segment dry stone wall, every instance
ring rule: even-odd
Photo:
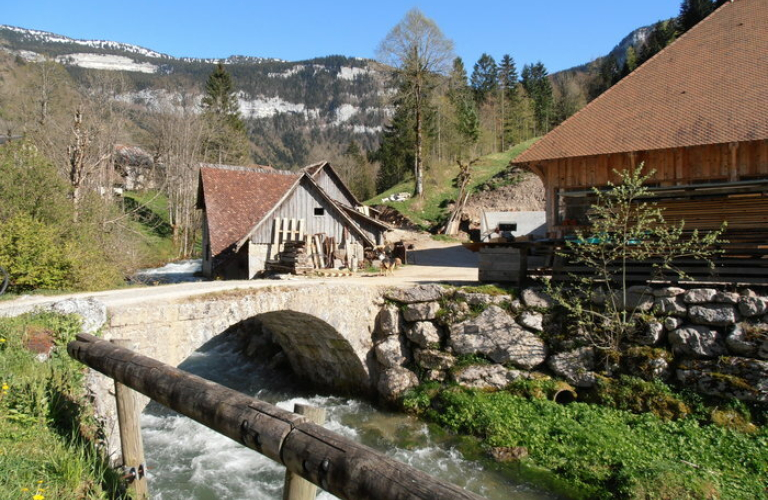
[[[607,359],[584,339],[569,336],[553,312],[554,301],[539,289],[524,289],[518,299],[508,295],[492,295],[436,286],[422,286],[406,290],[391,290],[384,295],[388,302],[379,315],[374,340],[374,350],[380,373],[377,388],[385,400],[395,402],[409,389],[425,381],[451,381],[467,387],[488,390],[501,389],[515,379],[545,375],[561,378],[576,388],[591,388],[600,377],[612,377],[622,373],[684,385],[704,394],[750,401],[768,402],[768,297],[751,290],[736,292],[707,288],[684,289],[676,287],[657,288],[633,287],[628,295],[626,304],[644,312],[644,319],[624,344],[617,359]],[[597,294],[592,300],[598,305],[607,298]]]

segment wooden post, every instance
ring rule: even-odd
[[[294,473],[286,469],[285,481],[283,493],[283,500],[315,500],[317,493],[317,487],[313,484]],[[297,403],[294,407],[294,413],[305,416],[308,419],[316,424],[321,425],[325,424],[326,414],[325,409]]]
[[[149,499],[146,475],[146,467],[140,425],[140,412],[136,400],[136,394],[132,389],[115,380],[115,393],[117,408],[117,413],[121,443],[123,464],[127,477],[129,490],[133,490],[132,498],[139,500],[145,500]],[[128,348],[129,342],[123,339],[112,339],[112,343],[119,347]]]

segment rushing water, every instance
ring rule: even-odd
[[[425,424],[409,416],[381,411],[362,401],[340,397],[316,395],[298,383],[290,374],[273,370],[252,361],[238,353],[234,341],[220,341],[196,353],[181,365],[183,369],[292,411],[294,403],[305,403],[325,408],[327,412],[326,428],[382,451],[399,460],[475,492],[491,500],[551,500],[555,497],[518,483],[496,471],[485,468],[481,463],[464,459],[449,437],[432,435]],[[284,467],[185,417],[152,403],[144,412],[141,420],[152,497],[163,500],[202,500],[281,499],[285,471]],[[336,498],[322,491],[317,498],[325,500]]]
[[[135,273],[131,280],[135,282],[161,284],[179,283],[188,282],[200,281],[199,273],[202,271],[202,260],[198,259],[194,259],[168,263],[160,268],[141,269]]]

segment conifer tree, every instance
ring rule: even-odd
[[[554,115],[553,111],[554,103],[553,90],[552,85],[548,77],[548,73],[543,63],[539,62],[531,65],[525,65],[521,74],[521,83],[532,102],[534,115],[537,127],[535,132],[541,134],[549,131]]]
[[[231,77],[222,63],[218,63],[214,71],[209,76],[205,86],[205,94],[202,100],[204,115],[209,125],[209,136],[206,142],[206,158],[217,163],[241,164],[247,162],[249,158],[249,144],[245,125],[239,112],[237,97]]]
[[[470,83],[475,95],[475,99],[478,104],[483,104],[486,100],[498,87],[498,70],[494,58],[487,53],[483,53],[473,67],[473,72],[471,78]]]
[[[676,21],[676,26],[678,34],[682,34],[686,32],[710,14],[714,10],[715,6],[711,0],[683,0],[681,4],[680,11]]]

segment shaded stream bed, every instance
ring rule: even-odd
[[[514,467],[499,467],[486,458],[467,459],[460,450],[480,455],[456,437],[426,424],[411,416],[381,410],[366,402],[357,399],[319,394],[300,382],[288,371],[274,369],[240,354],[237,340],[222,338],[213,341],[187,359],[179,368],[289,410],[298,402],[325,408],[327,412],[326,428],[385,453],[396,459],[465,488],[491,500],[553,500],[561,498],[515,479]],[[283,466],[191,420],[152,402],[143,412],[141,422],[147,463],[149,468],[149,485],[152,498],[164,500],[188,500],[281,499],[285,470]],[[317,498],[325,500],[337,498],[322,491]]]

